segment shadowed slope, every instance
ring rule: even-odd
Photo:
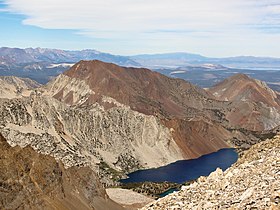
[[[73,167],[66,170],[62,164],[55,161],[53,157],[36,153],[31,147],[21,148],[17,146],[12,148],[0,134],[0,208],[7,209],[55,209],[59,210],[74,209],[98,209],[102,210],[109,209],[123,209],[108,198],[103,188],[94,172],[88,168],[81,168]]]

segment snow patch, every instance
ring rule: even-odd
[[[177,74],[186,73],[186,71],[181,70],[179,71],[174,71],[170,73],[170,75]]]
[[[73,63],[61,63],[59,64],[51,64],[48,66],[46,67],[49,68],[53,68],[62,67],[66,68],[71,67],[75,64]]]

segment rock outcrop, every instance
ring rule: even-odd
[[[268,140],[253,146],[230,168],[224,172],[222,170],[218,169],[207,177],[201,177],[195,182],[188,186],[184,186],[179,192],[176,192],[147,205],[143,210],[180,209],[275,209],[273,210],[280,209],[280,136],[277,136],[271,140]]]
[[[81,168],[73,167],[65,169],[61,162],[57,162],[54,158],[47,155],[43,155],[36,152],[30,147],[21,148],[18,146],[12,148],[0,134],[0,209],[28,209],[69,210],[82,209],[109,210],[113,209],[120,210],[123,208],[109,199],[104,189],[95,173],[90,168],[86,167]]]
[[[131,190],[124,189],[118,188],[108,188],[110,189],[106,189],[106,192],[111,199],[117,203],[130,210],[135,210],[140,208],[153,201],[154,200],[146,196],[135,192]]]

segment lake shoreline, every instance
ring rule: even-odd
[[[133,190],[136,192],[156,198],[162,197],[162,195],[169,194],[168,192],[176,189],[180,189],[182,185],[187,185],[193,182],[202,176],[207,176],[218,168],[225,170],[237,161],[238,157],[238,154],[234,148],[225,148],[213,153],[208,154],[200,157],[196,159],[186,160],[181,160],[158,168],[143,170],[139,170],[135,172],[128,174],[128,178],[120,180],[120,187]]]

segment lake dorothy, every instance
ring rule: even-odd
[[[231,165],[237,161],[238,155],[234,149],[230,148],[231,149],[222,149],[216,152],[206,155],[200,157],[196,159],[188,160],[184,160],[178,161],[162,167],[151,169],[141,170],[128,174],[129,178],[121,180],[119,181],[123,183],[143,182],[147,181],[154,182],[162,182],[167,181],[181,184],[198,178],[201,176],[207,176],[218,168],[225,170],[231,166]]]

